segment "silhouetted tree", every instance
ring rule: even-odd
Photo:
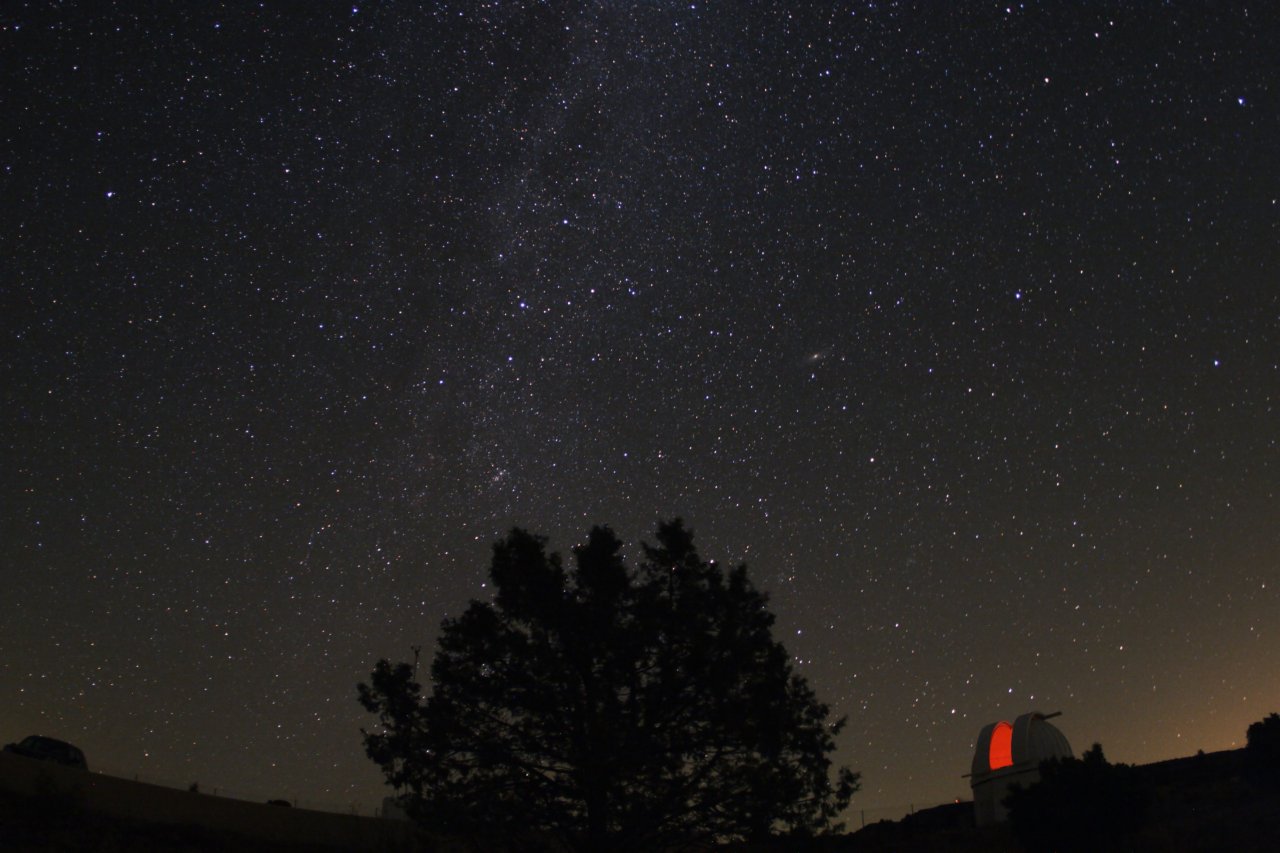
[[[1249,725],[1246,732],[1245,765],[1249,778],[1255,782],[1273,786],[1280,786],[1280,714],[1272,713],[1263,719]]]
[[[652,850],[713,838],[751,838],[778,832],[809,834],[827,830],[858,787],[856,774],[843,767],[833,774],[830,759],[843,720],[834,722],[770,631],[774,618],[742,565],[727,573],[697,556],[690,532],[678,520],[658,526],[656,546],[643,545],[644,559],[635,571],[623,564],[620,542],[608,528],[593,528],[570,570],[545,549],[545,539],[517,529],[495,545],[490,573],[496,592],[492,602],[473,602],[459,618],[445,620],[431,670],[432,694],[424,699],[409,664],[379,661],[368,684],[358,685],[360,703],[380,718],[379,730],[363,733],[367,752],[403,796],[409,813],[431,829],[448,832],[544,832],[579,850]]]
[[[1106,760],[1101,745],[1096,743],[1079,759],[1071,757],[1046,761],[1040,765],[1041,780],[1027,787],[1015,787],[1005,801],[1014,834],[1029,852],[1110,849],[1116,841],[1137,831],[1143,824],[1150,801],[1150,794],[1128,765],[1112,765]]]

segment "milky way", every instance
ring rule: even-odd
[[[969,753],[983,723],[1035,709],[1054,712],[1077,752],[1100,740],[1112,760],[1148,761],[1241,744],[1246,724],[1280,708],[1280,200],[1277,12],[1266,3],[928,3],[600,3],[270,4],[8,4],[0,16],[0,121],[2,301],[0,739],[41,732],[77,742],[95,768],[170,784],[368,811],[384,791],[361,746],[355,688],[377,659],[429,655],[441,619],[486,594],[488,547],[514,524],[545,534],[563,551],[598,522],[635,544],[664,517],[685,517],[706,557],[747,562],[778,613],[777,631],[821,697],[848,719],[839,757],[864,774],[855,807],[875,816],[965,795]]]

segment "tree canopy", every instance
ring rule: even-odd
[[[1246,731],[1245,766],[1248,775],[1253,781],[1280,788],[1280,714],[1272,713],[1266,717],[1249,725]]]
[[[364,735],[367,754],[382,768],[415,819],[440,832],[537,831],[579,850],[652,850],[715,838],[742,839],[783,832],[809,834],[827,830],[858,787],[857,773],[832,767],[831,756],[843,719],[834,721],[770,631],[775,619],[741,565],[727,572],[698,556],[689,530],[678,520],[658,525],[657,545],[642,545],[643,558],[633,570],[622,559],[622,542],[606,527],[593,528],[567,568],[541,537],[516,529],[494,546],[490,573],[496,596],[444,621],[430,672],[431,693],[424,697],[410,665],[379,660],[368,684],[358,685],[360,703],[379,717],[380,726]]]
[[[1014,834],[1028,851],[1083,851],[1105,849],[1142,828],[1150,803],[1150,793],[1129,765],[1108,763],[1100,744],[1096,743],[1078,759],[1071,757],[1050,759],[1040,764],[1040,780],[1025,788],[1016,785],[1005,800]]]

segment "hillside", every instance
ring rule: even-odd
[[[16,853],[59,851],[128,853],[172,850],[187,853],[329,853],[372,850],[410,852],[484,849],[499,853],[502,847],[419,838],[403,823],[227,800],[80,772],[6,755],[0,757],[0,850]],[[1090,848],[1092,853],[1123,850],[1135,853],[1272,853],[1280,834],[1280,790],[1250,784],[1244,773],[1243,750],[1232,750],[1163,761],[1134,768],[1143,787],[1150,793],[1150,810],[1138,834]],[[728,853],[1017,853],[1024,851],[1007,826],[974,828],[971,803],[963,802],[920,811],[900,821],[881,821],[849,834],[808,841],[782,838],[771,844],[739,844],[724,848]]]

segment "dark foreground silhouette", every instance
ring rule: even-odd
[[[1274,853],[1280,834],[1280,785],[1274,784],[1276,765],[1257,753],[1252,739],[1249,748],[1198,755],[1139,766],[1110,765],[1097,745],[1082,758],[1059,763],[1046,774],[1049,784],[1032,787],[1013,799],[1010,823],[981,828],[974,827],[972,803],[964,802],[926,810],[899,821],[883,821],[846,836],[816,840],[809,844],[740,845],[730,849],[744,853],[782,853],[789,850],[821,853],[1031,853],[1042,851],[1112,853]]]
[[[1244,749],[1193,756],[1132,768],[1136,776],[1153,794],[1144,822],[1134,833],[1097,844],[1094,850],[1146,853],[1273,853],[1280,834],[1280,791],[1251,782]],[[141,853],[155,851],[183,851],[187,853],[333,853],[355,849],[339,845],[296,845],[264,842],[238,834],[214,831],[194,824],[166,825],[108,817],[86,811],[63,796],[26,797],[0,791],[0,849],[9,852]],[[972,803],[964,802],[919,812],[901,821],[874,823],[853,834],[813,839],[777,839],[769,843],[744,843],[716,849],[730,853],[1024,853],[1028,849],[1018,842],[1009,824],[976,830],[972,823]],[[398,848],[404,853],[512,853],[519,849],[491,840],[435,838]]]
[[[643,558],[634,568],[623,563],[622,544],[608,528],[594,527],[567,566],[540,538],[518,529],[494,546],[490,575],[495,594],[491,602],[474,601],[458,618],[444,621],[430,673],[430,694],[423,696],[411,665],[379,662],[358,697],[380,724],[364,736],[369,757],[381,766],[409,814],[433,832],[462,836],[490,832],[529,837],[529,849],[619,853],[701,849],[717,840],[764,838],[776,833],[807,836],[828,832],[858,786],[856,773],[830,765],[842,719],[834,722],[771,631],[774,618],[743,565],[727,571],[697,555],[690,532],[678,520],[658,525],[656,545],[642,545]]]
[[[1129,851],[1143,853],[1273,853],[1280,834],[1280,785],[1273,784],[1275,765],[1266,762],[1269,753],[1256,751],[1253,737],[1249,748],[1198,755],[1129,768],[1128,779],[1146,797],[1141,822],[1119,831],[1108,830],[1090,842],[1090,852]],[[82,853],[181,851],[188,853],[322,853],[380,851],[407,853],[512,853],[528,850],[494,837],[401,837],[397,842],[380,837],[363,846],[269,842],[250,835],[217,830],[195,823],[171,824],[109,816],[85,807],[85,803],[56,789],[33,795],[16,794],[0,783],[0,850],[16,853],[71,851]],[[931,853],[942,850],[954,853],[1030,853],[1032,848],[1019,841],[1011,824],[975,829],[971,802],[964,802],[921,811],[900,821],[881,821],[852,834],[806,839],[793,837],[717,848],[730,853]]]

